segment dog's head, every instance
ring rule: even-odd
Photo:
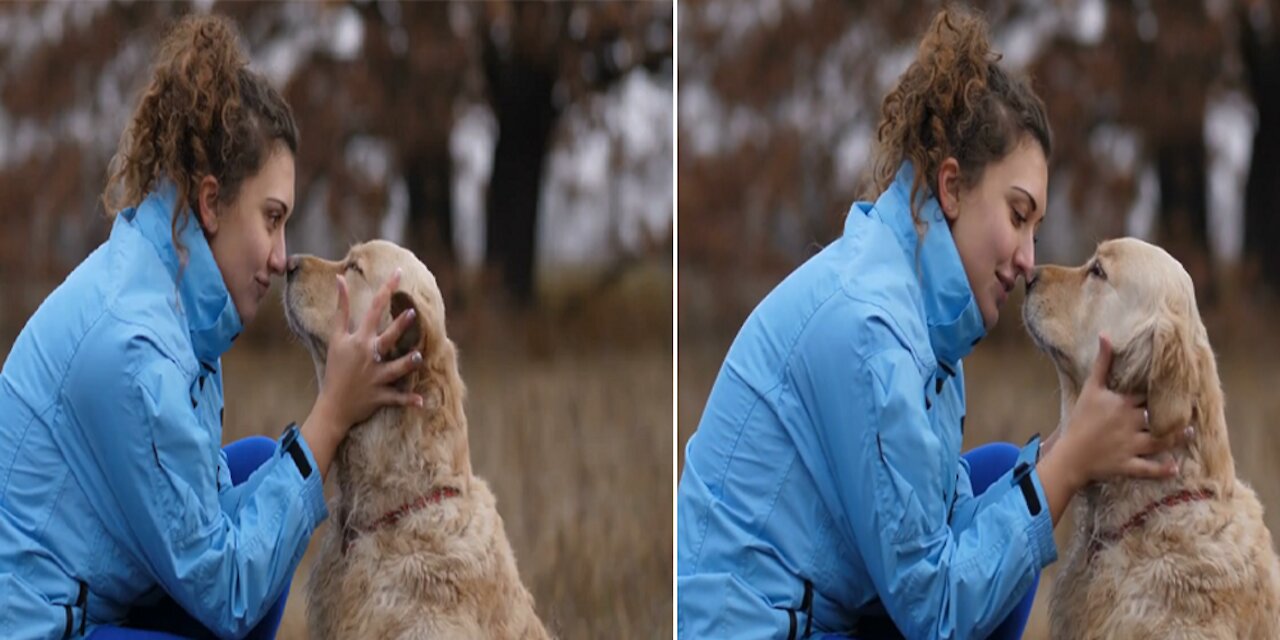
[[[1197,310],[1193,284],[1183,266],[1162,249],[1136,239],[1124,238],[1103,242],[1089,261],[1077,268],[1048,266],[1038,269],[1029,286],[1023,312],[1026,327],[1036,345],[1051,356],[1072,398],[1077,397],[1098,353],[1098,334],[1105,333],[1113,343],[1114,355],[1108,387],[1121,392],[1146,396],[1151,433],[1161,437],[1190,424],[1201,379],[1197,349],[1208,349],[1207,338]]]
[[[358,485],[386,490],[397,483],[416,489],[419,478],[405,469],[421,469],[424,460],[445,465],[447,472],[469,476],[470,469],[462,402],[466,392],[457,370],[456,351],[446,332],[444,303],[433,274],[409,251],[387,241],[371,241],[352,247],[342,261],[329,261],[310,256],[290,257],[284,300],[287,322],[294,333],[310,348],[319,379],[323,380],[328,343],[338,311],[336,275],[344,274],[349,296],[348,330],[353,330],[364,318],[377,293],[398,267],[401,271],[400,282],[378,324],[379,333],[386,330],[396,316],[413,307],[417,316],[386,358],[398,358],[416,349],[424,356],[421,365],[402,379],[400,387],[420,393],[426,403],[423,412],[390,409],[375,413],[363,427],[351,431],[338,450],[341,483],[342,473],[359,475]],[[375,509],[380,503],[366,496],[362,499]]]
[[[349,299],[348,330],[353,330],[366,315],[375,295],[398,268],[402,273],[398,289],[393,293],[389,309],[379,320],[379,332],[384,331],[399,314],[412,307],[416,313],[415,321],[399,339],[391,353],[383,354],[388,359],[398,358],[416,349],[423,354],[423,368],[429,367],[447,345],[443,300],[433,275],[413,253],[390,242],[377,240],[353,246],[341,261],[328,261],[312,256],[290,257],[284,299],[286,317],[291,330],[305,342],[311,352],[317,368],[317,375],[323,380],[328,338],[332,330],[338,310],[336,277],[340,274],[345,278]],[[419,374],[406,376],[406,384],[413,389],[418,386]],[[432,397],[423,396],[430,403]]]

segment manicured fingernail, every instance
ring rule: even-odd
[[[423,358],[420,352],[416,351],[412,354],[411,359],[414,364],[420,364]]]
[[[1192,427],[1187,427],[1184,431],[1185,438],[1189,440],[1195,438],[1195,429]]]
[[[402,274],[402,270],[401,268],[397,268],[395,272],[395,276],[398,280],[400,278]]]
[[[416,395],[414,401],[416,405],[420,408],[424,406],[424,398],[420,395]]]
[[[415,318],[416,316],[416,310],[412,308],[410,308],[406,313],[407,318],[411,320]]]

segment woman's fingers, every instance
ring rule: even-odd
[[[379,353],[390,353],[403,335],[413,323],[416,317],[416,309],[410,308],[400,314],[385,331],[376,338],[376,344]]]
[[[1144,456],[1148,456],[1164,452],[1169,449],[1168,440],[1157,438],[1148,432],[1142,432],[1136,435],[1136,442],[1134,448],[1135,455]]]
[[[334,318],[334,325],[331,330],[336,335],[346,334],[349,321],[349,298],[344,276],[340,274],[336,276],[337,294],[337,302],[338,308]]]
[[[1099,350],[1090,374],[1090,381],[1100,388],[1106,388],[1106,383],[1112,360],[1112,346],[1108,337],[1104,334],[1099,334]]]
[[[402,392],[392,389],[380,394],[379,400],[379,404],[386,406],[393,405],[423,407],[425,402],[421,395],[413,392]]]
[[[391,297],[399,283],[402,270],[397,269],[383,285],[374,297],[359,330],[367,335],[375,335],[377,326],[380,319],[389,306]]]
[[[1161,438],[1155,439],[1155,445],[1159,451],[1167,451],[1188,444],[1195,436],[1195,432],[1194,427],[1189,426],[1182,430],[1176,430],[1169,434]]]
[[[1152,479],[1163,479],[1176,476],[1178,472],[1177,462],[1171,458],[1167,460],[1157,460],[1135,457],[1125,463],[1123,473],[1130,477]]]
[[[386,364],[378,374],[378,381],[383,384],[388,384],[397,381],[406,375],[412,372],[421,366],[423,358],[420,352],[415,350],[396,360]]]

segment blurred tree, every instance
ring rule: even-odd
[[[356,4],[362,32],[360,55],[340,57],[323,48],[315,50],[291,77],[284,92],[305,130],[299,154],[298,185],[325,185],[326,210],[338,229],[356,238],[377,235],[370,228],[387,214],[398,183],[404,187],[407,238],[403,242],[430,265],[447,297],[456,286],[456,254],[453,229],[452,166],[448,142],[455,120],[452,108],[464,89],[467,54],[465,35],[451,25],[448,3],[380,2]],[[228,2],[227,11],[243,13],[242,24],[257,20],[280,21],[288,5],[257,6]]]
[[[1088,216],[1087,210],[1098,189],[1109,190],[1113,204],[1096,235],[1103,237],[1124,234],[1127,204],[1136,197],[1136,174],[1145,165],[1154,165],[1159,184],[1158,241],[1184,263],[1197,285],[1203,287],[1201,298],[1213,297],[1208,238],[1207,159],[1204,136],[1207,96],[1223,73],[1226,44],[1223,15],[1210,15],[1204,3],[1115,2],[1106,4],[1105,30],[1099,41],[1083,47],[1071,33],[1058,33],[1038,55],[1032,70],[1048,108],[1056,134],[1055,162],[1074,174],[1069,202],[1076,217]],[[1106,136],[1118,125],[1138,133],[1139,143],[1133,160],[1123,167],[1098,156],[1107,152]]]
[[[566,105],[588,93],[602,93],[634,68],[642,66],[653,72],[673,57],[672,8],[669,3],[630,2],[622,3],[571,2],[541,3],[494,0],[484,6],[477,21],[488,100],[496,117],[498,129],[493,167],[487,198],[486,262],[500,273],[501,280],[519,305],[527,305],[533,298],[539,195],[553,127]]]
[[[107,235],[108,227],[101,222],[102,208],[98,199],[105,181],[106,165],[124,127],[123,98],[129,88],[137,88],[149,70],[147,64],[120,65],[119,57],[133,55],[139,40],[149,42],[158,36],[158,26],[178,12],[171,6],[145,2],[106,9],[85,4],[66,6],[32,3],[3,3],[0,10],[6,34],[0,37],[0,156],[0,284],[7,285],[0,293],[0,335],[14,333],[47,292],[47,283],[54,282]],[[63,130],[65,135],[53,137],[43,133],[50,129]],[[112,122],[110,127],[97,126],[104,121]]]
[[[16,329],[52,285],[108,234],[97,199],[111,155],[150,71],[150,55],[170,20],[197,9],[229,14],[242,29],[253,67],[267,74],[292,104],[303,131],[297,164],[298,215],[291,227],[292,244],[314,252],[341,252],[348,240],[407,232],[401,239],[431,266],[447,295],[456,294],[455,163],[450,147],[459,108],[488,101],[498,123],[490,188],[490,262],[502,268],[502,282],[524,303],[531,298],[539,200],[546,178],[542,168],[555,143],[548,134],[567,105],[598,98],[631,70],[672,64],[672,6],[669,2],[569,3],[430,3],[385,0],[374,2],[276,3],[217,2],[211,8],[190,3],[0,3],[0,229],[0,280],[16,290],[17,303],[0,310],[0,331]]]
[[[679,72],[678,207],[681,213],[679,263],[682,290],[695,291],[695,277],[704,272],[714,281],[712,298],[694,303],[723,307],[710,314],[736,316],[735,307],[754,304],[762,293],[754,284],[754,275],[779,276],[837,236],[848,205],[861,193],[860,167],[869,161],[871,135],[885,86],[881,64],[901,62],[904,52],[914,52],[910,40],[932,11],[920,3],[820,0],[804,3],[708,1],[681,4]]]
[[[680,264],[682,275],[708,274],[717,298],[732,298],[752,273],[775,279],[836,236],[850,201],[873,195],[864,188],[882,98],[913,58],[920,34],[939,4],[932,2],[884,3],[833,0],[732,2],[701,0],[681,5],[679,73]],[[1248,6],[1255,48],[1250,69],[1255,95],[1275,90],[1279,56],[1270,31],[1278,0],[1234,0],[1174,3],[1145,0],[1078,0],[1060,3],[972,0],[990,21],[993,45],[1010,68],[1026,70],[1046,103],[1056,136],[1050,188],[1055,228],[1037,252],[1041,260],[1076,260],[1103,237],[1146,231],[1144,213],[1154,213],[1151,235],[1183,262],[1208,301],[1214,296],[1209,239],[1209,168],[1215,160],[1204,139],[1211,99],[1242,84],[1234,17],[1241,5]],[[1263,217],[1280,201],[1280,183],[1262,177],[1250,189],[1247,242],[1259,262],[1274,259],[1262,248],[1274,245]],[[1256,98],[1260,121],[1253,172],[1270,177],[1280,161],[1276,99]],[[753,304],[762,292],[750,287],[728,305]]]
[[[1255,0],[1240,3],[1236,14],[1247,78],[1258,116],[1246,190],[1244,251],[1247,269],[1255,272],[1274,291],[1280,291],[1280,241],[1280,159],[1280,3],[1275,0]]]

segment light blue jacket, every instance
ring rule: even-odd
[[[328,515],[312,453],[303,446],[313,472],[305,479],[288,453],[278,453],[243,484],[233,488],[221,445],[223,396],[221,357],[241,330],[241,322],[195,217],[189,218],[180,236],[190,254],[181,275],[169,225],[175,196],[171,185],[117,216],[108,241],[98,248],[45,300],[17,338],[0,374],[0,637],[10,640],[76,637],[104,623],[120,623],[131,605],[158,600],[162,589],[211,630],[223,637],[245,635],[269,608],[296,567],[317,524]]]
[[[907,207],[911,177],[908,164],[875,204],[857,203],[850,209],[842,236],[787,277],[752,312],[733,343],[713,387],[698,428],[689,441],[678,493],[677,588],[680,638],[782,638],[810,631],[853,631],[861,614],[886,611],[906,638],[983,638],[1006,616],[1029,587],[1036,572],[1056,559],[1050,515],[1034,466],[998,480],[976,500],[972,493],[967,465],[960,457],[965,407],[961,360],[984,335],[983,321],[952,238],[935,199],[929,197],[920,214],[929,226],[920,244]]]

